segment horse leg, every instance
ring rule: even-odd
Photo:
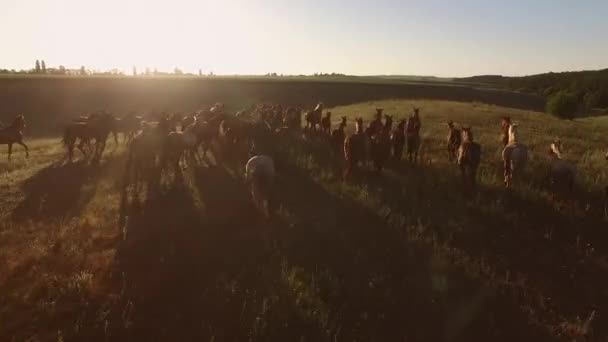
[[[13,143],[8,143],[8,161],[11,161],[12,147]]]
[[[26,158],[29,158],[29,151],[28,146],[24,143],[22,142],[24,141],[18,141],[17,144],[22,145],[25,150],[26,154]]]

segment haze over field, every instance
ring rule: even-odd
[[[35,59],[44,59],[48,65],[64,65],[75,69],[83,65],[90,69],[120,69],[128,73],[134,65],[141,70],[147,67],[168,70],[178,67],[187,72],[212,71],[218,74],[264,74],[270,72],[290,74],[311,74],[317,72],[335,72],[356,75],[399,74],[448,76],[452,77],[485,74],[521,75],[545,72],[605,68],[608,45],[602,43],[608,30],[608,2],[600,0],[572,1],[492,1],[470,0],[455,2],[438,1],[333,1],[275,1],[269,0],[247,1],[177,0],[173,1],[115,0],[98,1],[78,0],[0,0],[0,38],[5,47],[0,58],[0,68],[30,69]]]

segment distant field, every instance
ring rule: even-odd
[[[602,189],[608,182],[605,154],[608,144],[606,116],[561,122],[543,113],[486,104],[412,99],[364,102],[330,108],[337,119],[341,115],[370,117],[378,106],[399,120],[409,114],[412,105],[422,108],[422,165],[392,163],[381,178],[369,172],[355,182],[342,182],[338,176],[342,166],[323,140],[306,140],[297,134],[279,137],[271,150],[279,168],[277,217],[270,224],[262,223],[250,204],[242,178],[242,164],[210,168],[204,165],[188,168],[175,184],[166,177],[162,192],[136,200],[123,182],[126,159],[123,146],[110,145],[100,167],[62,163],[65,153],[58,137],[31,140],[32,156],[26,161],[18,146],[11,165],[0,155],[0,340],[64,341],[146,341],[150,340],[255,341],[553,341],[604,341],[608,335],[608,278],[608,233],[602,210]],[[444,144],[447,119],[472,127],[483,153],[479,192],[471,198],[464,195],[456,167],[447,162]],[[531,161],[519,185],[510,192],[502,188],[498,138],[500,117],[509,114],[521,127],[522,141],[531,147]],[[547,146],[555,136],[563,140],[566,158],[577,164],[578,172],[576,195],[570,203],[552,196],[544,184]],[[265,252],[257,232],[267,226],[274,228],[281,243],[270,252]]]
[[[100,109],[107,109],[120,115],[130,111],[145,113],[153,111],[192,111],[209,106],[218,101],[225,102],[232,110],[239,110],[254,103],[268,102],[312,108],[319,100],[330,106],[343,105],[365,101],[398,98],[422,98],[468,102],[480,102],[518,108],[543,110],[544,100],[538,97],[497,90],[475,88],[449,82],[426,82],[407,79],[368,77],[303,78],[299,77],[271,78],[249,77],[188,77],[180,78],[164,77],[140,78],[120,77],[47,77],[43,76],[25,77],[7,77],[0,77],[0,121],[9,121],[18,113],[24,113],[28,122],[27,134],[35,136],[58,134],[67,121],[76,116]]]

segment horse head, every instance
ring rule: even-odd
[[[25,118],[23,115],[17,115],[14,120],[12,126],[19,129],[22,129],[26,127],[26,123]]]
[[[355,119],[356,123],[356,132],[358,133],[362,133],[363,131],[363,120],[360,116],[359,118]]]
[[[461,131],[463,141],[468,141],[472,142],[474,138],[473,134],[472,129],[471,127],[462,127]]]

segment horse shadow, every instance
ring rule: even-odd
[[[16,221],[32,220],[45,221],[61,218],[66,218],[78,215],[95,194],[95,182],[102,171],[92,167],[83,162],[60,165],[53,164],[44,168],[25,181],[21,187],[25,195],[25,199],[19,203],[12,213],[12,218]]]

